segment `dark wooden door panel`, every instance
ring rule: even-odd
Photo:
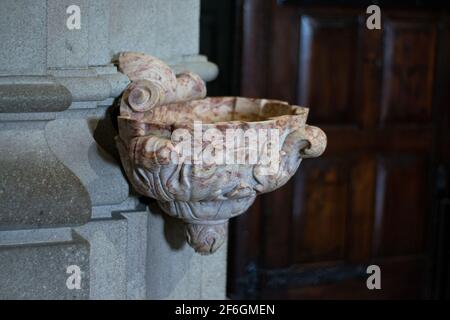
[[[322,123],[335,123],[343,124],[356,122],[355,88],[356,70],[355,61],[358,53],[357,28],[357,17],[340,18],[336,16],[300,15],[300,26],[298,73],[298,95],[297,104],[307,106],[313,106],[310,111],[311,117]]]
[[[381,104],[380,121],[381,125],[389,124],[408,123],[414,122],[420,125],[431,120],[432,108],[433,85],[436,50],[436,37],[437,27],[435,19],[414,16],[405,18],[386,18],[384,25],[384,38],[383,77],[381,97]]]
[[[340,159],[327,157],[319,160],[304,160],[294,180],[294,206],[292,214],[293,218],[292,229],[292,263],[301,263],[319,261],[339,260],[344,258],[346,235],[347,214],[350,208],[350,162],[344,158]]]
[[[372,255],[372,245],[373,233],[375,196],[374,191],[374,181],[376,173],[376,167],[374,158],[370,155],[359,155],[358,160],[352,167],[350,179],[351,184],[350,195],[351,206],[348,212],[348,217],[346,247],[346,260],[350,263],[363,263],[368,261]]]
[[[423,298],[423,288],[425,280],[424,276],[425,272],[425,258],[414,256],[405,256],[400,258],[372,261],[372,263],[379,265],[382,270],[382,290],[368,290],[366,286],[366,281],[367,277],[365,265],[352,265],[342,266],[333,269],[322,266],[321,267],[315,266],[316,273],[306,274],[309,281],[298,281],[296,285],[289,285],[274,287],[268,286],[262,294],[266,298],[299,299],[305,300],[312,299],[416,299]],[[290,278],[295,280],[295,276],[291,275]],[[305,275],[305,271],[301,273]]]
[[[262,211],[263,217],[262,225],[263,231],[262,237],[264,238],[264,248],[261,255],[265,265],[268,268],[283,268],[288,266],[292,263],[290,256],[291,240],[292,234],[289,227],[292,222],[292,200],[293,196],[291,183],[279,188],[278,192],[272,195],[267,194],[262,196],[261,200],[264,207]],[[271,237],[266,237],[267,234],[271,234]]]
[[[427,166],[423,159],[412,156],[386,156],[377,160],[376,198],[374,236],[374,255],[379,256],[390,256],[406,254],[417,254],[424,251],[424,241],[427,224],[425,220],[429,215],[429,190],[427,186]]]
[[[406,7],[382,9],[382,30],[367,30],[365,8],[350,5],[346,7],[303,5],[301,1],[282,6],[276,1],[244,0],[242,94],[286,100],[310,108],[309,123],[322,127],[328,136],[327,150],[320,158],[303,161],[298,172],[289,183],[279,190],[259,198],[246,216],[239,217],[232,225],[232,233],[237,234],[231,245],[230,293],[232,297],[299,298],[413,298],[428,297],[430,234],[432,188],[430,184],[433,165],[436,120],[433,116],[436,108],[448,108],[448,101],[436,98],[436,88],[441,88],[446,78],[441,70],[449,70],[449,58],[439,58],[439,48],[447,48],[448,30],[442,26],[447,24],[450,15],[432,10],[412,10]],[[368,290],[366,286],[366,266],[377,263],[382,269],[382,290]]]

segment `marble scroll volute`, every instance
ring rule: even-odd
[[[305,124],[309,109],[274,100],[233,97],[216,97],[206,98],[206,87],[202,79],[194,73],[185,73],[177,75],[161,60],[144,54],[127,52],[120,55],[118,60],[119,70],[128,76],[131,82],[122,95],[118,120],[119,134],[116,140],[124,169],[131,184],[139,194],[156,199],[160,208],[169,215],[184,221],[187,242],[200,254],[214,253],[226,240],[229,219],[245,212],[254,201],[257,195],[275,190],[283,185],[294,175],[302,159],[316,157],[322,154],[326,146],[326,136],[321,129]],[[269,131],[277,133],[276,145],[266,140],[264,147],[253,150],[258,155],[270,149],[277,161],[274,167],[272,159],[263,163],[246,161],[201,162],[198,155],[212,146],[217,140],[211,139],[211,132],[225,139],[229,131],[264,132]],[[235,156],[242,151],[242,145],[224,145],[221,150]],[[194,146],[190,157],[186,157],[186,150],[179,147],[181,142],[191,141]]]

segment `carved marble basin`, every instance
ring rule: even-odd
[[[200,254],[209,254],[217,250],[226,238],[228,220],[246,211],[254,201],[257,195],[275,190],[287,182],[297,170],[302,158],[319,156],[325,149],[326,137],[321,129],[306,124],[308,108],[294,106],[282,101],[233,97],[201,98],[206,95],[203,81],[191,74],[175,76],[171,90],[164,78],[160,76],[161,60],[155,68],[154,58],[134,53],[126,53],[119,60],[119,68],[129,76],[139,71],[139,78],[133,80],[122,96],[121,113],[118,119],[119,135],[116,139],[124,169],[135,190],[142,195],[156,199],[161,209],[168,214],[185,221],[187,241]],[[157,102],[167,98],[167,92],[183,92],[173,94],[169,103]],[[132,61],[131,72],[129,62]]]

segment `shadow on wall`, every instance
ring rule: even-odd
[[[102,147],[98,149],[101,151],[101,148],[114,158],[120,164],[120,159],[118,151],[115,142],[115,138],[118,134],[117,123],[117,118],[119,114],[119,105],[121,97],[120,95],[115,101],[107,110],[104,118],[99,120],[95,119],[89,119],[89,127],[92,133],[95,140],[100,147]],[[100,151],[100,156],[104,153]]]
[[[164,222],[164,235],[165,239],[169,245],[172,250],[179,251],[183,249],[187,244],[185,236],[184,226],[184,222],[178,219],[169,216],[162,211],[157,204],[156,200],[148,198],[142,198],[141,201],[147,205],[152,215],[160,215]]]

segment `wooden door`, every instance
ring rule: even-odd
[[[436,162],[436,126],[439,108],[447,108],[448,104],[439,94],[448,84],[449,62],[444,49],[449,44],[448,11],[423,8],[400,7],[392,8],[381,6],[382,30],[369,30],[366,26],[366,6],[350,0],[347,6],[333,7],[323,0],[321,6],[309,5],[312,1],[243,0],[242,5],[242,56],[241,95],[279,99],[311,108],[308,123],[321,127],[328,136],[328,148],[321,158],[304,160],[297,173],[289,183],[278,191],[260,197],[246,215],[237,218],[231,225],[229,280],[229,296],[233,298],[424,298],[431,296],[434,263],[432,259],[434,238],[434,170]],[[373,264],[381,268],[381,290],[368,290],[366,286],[366,267]]]

